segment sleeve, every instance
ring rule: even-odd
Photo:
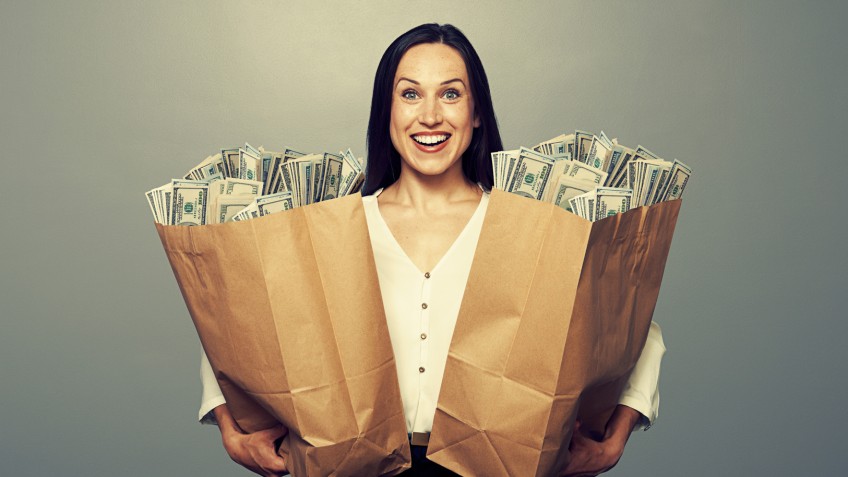
[[[200,424],[211,424],[218,425],[214,415],[211,411],[216,407],[226,402],[215,377],[211,365],[205,352],[201,346],[201,363],[200,372],[202,387],[201,404],[198,417]]]
[[[658,415],[659,397],[658,385],[661,360],[666,350],[660,326],[652,321],[644,348],[625,386],[619,399],[619,403],[635,409],[641,413],[642,417],[634,430],[640,429],[647,430],[652,426]]]

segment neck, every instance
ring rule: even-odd
[[[454,202],[479,199],[482,193],[478,185],[467,180],[461,170],[461,163],[457,162],[455,166],[441,174],[433,176],[421,174],[402,163],[401,172],[396,182],[386,188],[381,195],[384,199],[417,209],[426,209],[439,208]]]

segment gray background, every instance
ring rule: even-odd
[[[373,75],[380,56],[391,40],[413,26],[428,21],[455,23],[470,37],[486,67],[506,148],[529,145],[575,128],[607,132],[629,146],[640,144],[667,158],[678,158],[694,167],[654,319],[661,324],[668,349],[662,367],[660,416],[652,430],[633,435],[621,462],[609,475],[844,475],[846,363],[845,277],[845,137],[847,121],[845,4],[825,2],[550,2],[495,4],[452,2],[328,2],[320,6],[282,2],[9,2],[0,3],[0,152],[4,157],[0,189],[0,474],[13,476],[58,475],[91,476],[248,475],[226,457],[216,428],[197,425],[199,343],[154,229],[143,192],[181,174],[216,149],[241,143],[315,151],[350,148],[362,156]]]

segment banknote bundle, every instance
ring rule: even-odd
[[[246,144],[243,148],[222,149],[219,153],[209,156],[179,179],[147,192],[146,197],[156,222],[163,225],[202,225],[244,220],[358,192],[364,180],[364,166],[361,158],[356,158],[350,150],[336,154],[328,153],[306,154],[286,148],[281,152],[268,151]]]
[[[593,222],[638,207],[680,198],[692,173],[692,169],[676,159],[672,161],[664,160],[640,145],[635,149],[619,144],[616,138],[610,139],[602,130],[599,135],[577,129],[573,134],[563,134],[529,148],[521,147],[516,150],[498,151],[491,154],[495,187],[518,195],[552,203]]]

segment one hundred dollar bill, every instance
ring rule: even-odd
[[[546,186],[552,169],[556,161],[552,158],[541,154],[533,150],[521,147],[519,157],[510,187],[508,191],[518,195],[539,200],[544,196]]]
[[[569,212],[573,212],[569,199],[578,195],[586,193],[592,190],[598,185],[593,182],[580,180],[565,175],[561,175],[553,190],[552,200],[553,204],[566,210]]]
[[[349,148],[348,150],[340,154],[343,160],[341,172],[339,179],[339,196],[350,194],[364,176],[361,164]]]
[[[635,150],[619,144],[616,149],[620,148],[620,154],[616,164],[610,172],[610,176],[604,186],[613,187],[625,187],[624,181],[628,163],[632,160],[635,155]]]
[[[594,135],[591,133],[586,131],[576,130],[574,136],[574,148],[573,159],[580,162],[587,163],[588,155]]]
[[[258,207],[255,201],[253,202],[237,213],[232,217],[232,221],[238,222],[239,221],[245,221],[250,219],[259,217]]]
[[[242,194],[259,195],[263,185],[262,182],[244,179],[227,178],[222,180],[211,182],[209,186],[217,188],[218,193],[225,195]]]
[[[533,147],[532,149],[546,155],[557,158],[563,158],[567,155],[571,156],[573,152],[575,134],[563,134],[543,142]]]
[[[598,187],[594,192],[595,196],[595,209],[591,219],[595,221],[620,213],[627,212],[631,207],[632,189]]]
[[[170,224],[175,225],[204,225],[207,223],[206,218],[208,190],[208,183],[203,181],[173,180],[171,185],[173,190],[172,197],[171,217]]]
[[[239,150],[238,179],[256,180],[260,178],[261,162],[261,156],[255,154],[251,151],[247,150]]]
[[[208,180],[224,178],[225,176],[225,170],[221,154],[217,154],[206,157],[206,159],[186,173],[183,178],[187,180]]]
[[[671,168],[668,181],[662,194],[662,201],[680,199],[692,173],[692,169],[676,159],[674,159],[672,168]]]
[[[566,174],[573,178],[581,180],[590,181],[598,185],[603,185],[608,175],[606,172],[578,161],[572,161]]]
[[[339,197],[339,190],[343,164],[343,157],[328,153],[325,153],[322,159],[321,176],[318,186],[319,191],[316,195],[319,201],[330,200]]]
[[[214,223],[225,223],[231,221],[236,214],[255,201],[255,196],[246,194],[242,195],[236,194],[231,195],[226,195],[217,197],[214,204],[213,214],[209,214],[212,219],[214,216]]]
[[[260,217],[273,213],[293,209],[292,192],[282,192],[257,198],[255,201],[257,212]]]
[[[586,162],[589,165],[595,168],[606,172],[611,152],[614,146],[612,142],[602,130],[599,136],[593,136]]]

